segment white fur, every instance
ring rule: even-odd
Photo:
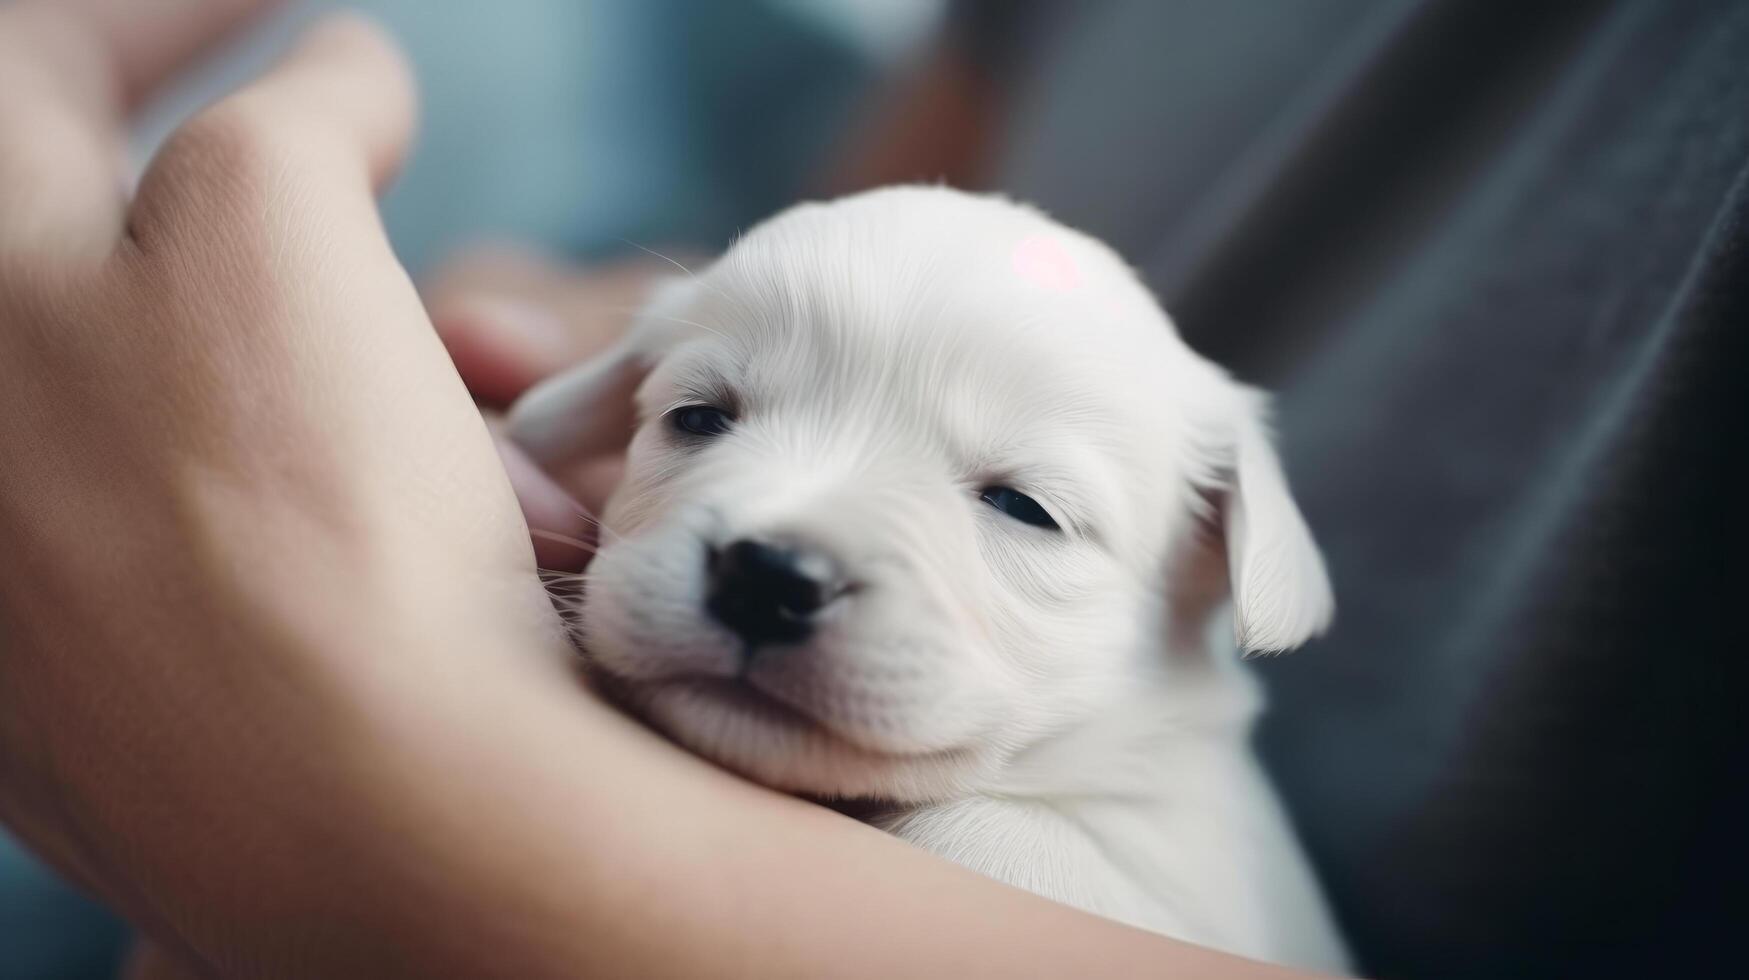
[[[1207,640],[1231,580],[1235,636],[1250,650],[1287,651],[1326,628],[1333,605],[1321,558],[1289,493],[1265,429],[1264,399],[1188,349],[1146,289],[1112,251],[1022,205],[938,188],[903,187],[792,208],[751,231],[711,268],[665,287],[619,348],[537,389],[512,413],[512,434],[546,463],[629,446],[627,480],[610,502],[582,613],[591,665],[649,721],[694,750],[765,784],[810,796],[878,801],[878,826],[993,877],[1146,928],[1261,959],[1340,971],[1346,957],[1307,865],[1247,742],[1260,698],[1227,643]],[[827,607],[813,639],[743,659],[739,643],[704,612],[705,548],[749,535],[803,542],[845,568],[857,587]],[[670,409],[701,402],[733,410],[734,429],[702,444],[686,443],[661,419]],[[1012,485],[1047,507],[1062,531],[1027,526],[979,501],[980,489]]]

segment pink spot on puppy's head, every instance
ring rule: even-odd
[[[1013,269],[1022,280],[1032,285],[1052,291],[1069,291],[1081,286],[1082,278],[1080,269],[1066,246],[1054,236],[1043,234],[1034,234],[1021,239],[1012,250],[1011,260]]]

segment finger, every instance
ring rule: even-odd
[[[460,299],[432,312],[433,323],[467,388],[482,405],[504,408],[540,380],[583,358],[587,353],[558,317],[548,309],[493,294]]]
[[[87,25],[108,55],[113,68],[114,98],[124,111],[131,111],[195,56],[280,1],[277,0],[62,0],[58,4]]]
[[[537,562],[540,567],[553,570],[576,571],[584,567],[593,553],[595,540],[593,522],[585,515],[583,506],[494,427],[494,440],[530,531]]]
[[[496,246],[444,264],[425,291],[434,325],[464,379],[479,401],[492,406],[505,406],[538,381],[602,350],[621,334],[644,299],[654,279],[669,272],[667,265],[641,259],[578,270],[520,250]]]
[[[265,244],[281,253],[288,237],[319,228],[318,243],[326,246],[362,241],[386,246],[373,197],[400,165],[413,131],[415,112],[413,83],[407,65],[393,44],[371,23],[351,14],[332,15],[310,30],[284,58],[253,83],[198,114],[173,133],[144,176],[128,222],[135,241],[145,252],[162,247],[230,248],[239,244],[215,233],[215,226],[245,226],[277,238]],[[348,262],[357,256],[328,254],[326,260]]]
[[[604,513],[607,500],[623,480],[627,459],[622,455],[607,455],[579,462],[560,472],[556,479],[572,496],[582,504],[586,514],[599,515]]]
[[[120,121],[126,110],[139,102],[168,74],[266,4],[263,0],[61,0],[26,0],[0,7],[0,253],[106,255],[120,235],[124,202]]]

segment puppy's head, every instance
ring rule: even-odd
[[[512,435],[547,463],[627,448],[627,478],[606,509],[601,549],[587,575],[583,640],[594,666],[656,725],[699,753],[772,786],[811,794],[918,800],[949,794],[985,778],[1020,746],[1090,718],[1159,652],[1170,574],[1206,525],[1215,529],[1232,586],[1238,639],[1252,650],[1288,650],[1325,627],[1332,605],[1321,559],[1289,495],[1262,423],[1262,399],[1192,353],[1124,264],[1102,245],[1012,203],[939,189],[899,188],[787,211],[749,233],[709,270],[664,286],[618,348],[533,391],[512,414]]]

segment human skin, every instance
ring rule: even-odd
[[[25,2],[0,7],[0,554],[0,819],[36,852],[143,929],[182,971],[221,976],[543,976],[1290,975],[1106,922],[980,878],[821,808],[749,785],[673,748],[587,694],[534,573],[527,528],[487,429],[382,233],[372,194],[397,166],[413,124],[413,92],[401,60],[373,29],[351,18],[324,22],[272,71],[183,126],[128,196],[119,172],[119,118],[152,84],[248,8],[249,3]]]

